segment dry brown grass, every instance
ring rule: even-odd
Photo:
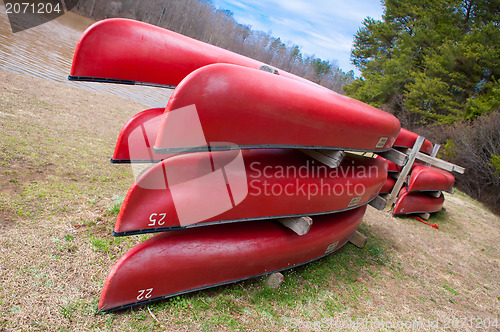
[[[179,331],[200,330],[290,330],[296,321],[305,324],[303,330],[324,329],[317,323],[341,319],[367,318],[400,321],[415,319],[439,319],[442,324],[451,318],[500,319],[499,218],[476,202],[460,193],[446,196],[446,210],[430,219],[441,227],[437,230],[409,218],[393,218],[387,213],[369,209],[362,225],[362,231],[369,235],[369,244],[364,250],[347,245],[337,253],[312,264],[285,273],[285,284],[278,290],[265,289],[261,278],[184,296],[115,314],[102,315],[95,312],[102,285],[108,272],[119,257],[145,237],[113,238],[111,232],[116,216],[111,211],[117,196],[125,194],[133,179],[129,167],[109,163],[119,129],[131,115],[142,110],[144,106],[112,96],[0,71],[0,330],[79,330],[175,330]]]

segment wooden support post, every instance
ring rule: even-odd
[[[440,145],[439,144],[435,144],[433,147],[433,148],[430,154],[431,157],[436,157],[438,152],[440,148]]]
[[[430,192],[425,192],[429,195],[433,197],[437,198],[441,196],[441,191],[428,191]]]
[[[387,175],[396,180],[399,178],[399,177],[401,173],[402,172],[391,172]]]
[[[378,153],[377,154],[388,160],[393,162],[397,165],[400,166],[404,166],[407,162],[408,158],[406,154],[395,149],[390,149],[390,150]]]
[[[288,228],[292,230],[299,235],[304,235],[308,233],[313,222],[312,218],[305,216],[307,217],[293,217],[277,219],[281,224]]]
[[[426,213],[428,212],[424,213],[417,214],[417,216],[424,220],[428,220],[430,217],[430,213]]]
[[[396,202],[398,195],[412,167],[417,154],[421,147],[425,139],[423,136],[418,136],[418,137],[414,145],[409,154],[408,159],[401,172],[399,177],[394,186],[388,198],[387,203],[390,207]]]
[[[420,152],[418,152],[416,156],[416,159],[420,160],[433,166],[451,172],[456,172],[460,174],[464,174],[465,168],[456,165],[437,158],[429,156]]]
[[[284,275],[279,272],[275,272],[267,277],[266,281],[266,285],[271,288],[278,288],[284,281]]]
[[[398,147],[395,149],[400,152],[407,155],[410,153],[411,149],[412,148],[402,147]]]
[[[439,144],[435,144],[433,147],[433,148],[430,154],[431,157],[436,157],[438,152],[440,148],[440,145]],[[431,164],[429,163],[425,163],[426,166],[431,166]]]
[[[377,196],[368,204],[378,210],[384,210],[387,204],[387,200],[384,198],[380,196]]]
[[[349,242],[359,248],[364,248],[367,242],[367,237],[358,231],[357,230],[349,240]]]
[[[337,150],[315,149],[300,149],[300,151],[317,160],[323,163],[331,168],[335,168],[339,167],[343,160],[345,156],[345,152],[341,150]]]

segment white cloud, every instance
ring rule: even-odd
[[[268,0],[213,0],[217,7],[232,10],[238,23],[250,25],[257,30],[272,31],[273,36],[278,37],[285,41],[289,41],[300,46],[303,53],[314,55],[323,59],[337,60],[339,67],[345,71],[356,69],[350,63],[349,57],[354,35],[360,26],[363,19],[369,16],[377,19],[381,19],[382,9],[381,4],[376,0]]]

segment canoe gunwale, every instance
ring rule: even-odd
[[[300,149],[323,150],[354,152],[371,153],[376,150],[368,150],[348,148],[327,147],[321,146],[309,146],[287,145],[242,145],[240,146],[219,146],[203,147],[169,148],[161,149],[154,147],[153,150],[156,154],[164,154],[168,155],[172,154],[187,153],[220,151],[241,150],[264,149]],[[110,162],[113,164],[118,164],[149,163],[154,164],[162,161],[165,159],[118,159],[110,158]],[[391,150],[389,149],[375,151],[377,152],[385,152]],[[164,151],[169,150],[169,153]]]
[[[132,164],[136,163],[139,164],[146,164],[148,163],[155,164],[160,162],[164,159],[117,159],[111,158],[110,161],[113,164]]]
[[[155,87],[170,89],[175,89],[176,86],[172,85],[162,84],[156,83],[144,82],[132,80],[116,79],[110,78],[98,77],[80,76],[68,75],[68,81],[88,82],[105,83],[116,84],[133,85],[137,85]]]
[[[250,145],[218,146],[211,146],[185,147],[179,148],[158,148],[154,145],[153,150],[156,154],[189,153],[198,152],[227,151],[234,150],[268,149],[305,149],[328,150],[339,150],[343,151],[364,152],[385,152],[390,150],[392,148],[382,149],[360,149],[339,147],[323,146],[313,146],[293,145],[271,144],[262,144],[258,145]]]
[[[190,225],[182,226],[175,226],[155,228],[149,228],[129,231],[117,232],[113,229],[113,236],[118,237],[136,235],[174,231],[192,228],[225,224],[228,224],[238,222],[247,222],[267,220],[271,221],[277,219],[294,217],[317,216],[340,213],[352,210],[358,208],[362,207],[370,203],[377,198],[377,195],[362,204],[352,206],[344,209],[322,212],[301,214],[297,214],[274,216],[247,218],[236,219],[216,221],[209,222],[203,223],[198,223]]]
[[[404,213],[399,212],[397,213],[391,213],[395,216],[405,216],[417,214],[426,213],[436,213],[442,210],[442,207],[438,209],[433,211],[423,211],[425,210],[412,212]]]

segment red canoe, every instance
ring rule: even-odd
[[[302,78],[272,67],[266,64],[232,52],[147,23],[126,19],[115,18],[100,21],[93,24],[83,33],[78,42],[76,47],[69,79],[79,81],[89,81],[113,83],[176,86],[191,72],[206,65],[217,63],[226,63],[269,71],[275,74],[314,84]]]
[[[391,193],[392,190],[396,182],[397,181],[393,178],[389,176],[388,176],[383,185],[379,193],[380,194],[386,194]]]
[[[366,206],[351,211],[314,217],[310,231],[304,235],[300,236],[280,224],[270,221],[261,221],[229,224],[189,229],[159,234],[131,249],[117,262],[110,272],[104,285],[98,307],[102,311],[111,311],[162,299],[193,291],[230,283],[291,268],[315,260],[331,253],[346,243],[361,222]]]
[[[444,202],[444,197],[442,193],[439,197],[435,197],[428,195],[424,193],[409,193],[406,188],[402,188],[397,201],[394,208],[393,213],[394,215],[405,214],[426,213],[431,213],[439,211],[442,209]]]
[[[256,150],[204,152],[179,155],[165,160],[146,171],[129,189],[117,219],[114,235],[119,236],[142,233],[158,232],[182,228],[249,220],[267,219],[322,214],[351,209],[369,202],[378,194],[386,178],[387,172],[385,163],[377,159],[348,154],[340,167],[332,169],[293,149],[276,150],[270,149]]]
[[[414,145],[419,135],[403,128],[401,128],[401,130],[397,138],[394,143],[394,147],[398,147],[413,148]],[[429,154],[431,153],[433,148],[433,144],[429,140],[425,139],[420,151]]]
[[[455,180],[454,176],[448,172],[434,167],[421,165],[417,165],[412,168],[411,174],[409,178],[407,187],[409,192],[428,191],[448,191],[452,190]]]
[[[165,155],[159,155],[155,153],[153,147],[154,143],[160,123],[164,108],[153,108],[141,112],[133,116],[125,125],[119,134],[111,162],[116,163],[143,162],[158,162],[165,158]]]
[[[376,158],[379,159],[386,161],[388,166],[388,172],[399,172],[402,170],[403,166],[399,166],[397,165],[393,162],[384,158],[381,156],[377,155]]]
[[[232,148],[226,142],[230,142],[244,149],[257,148],[304,148],[371,151],[383,151],[389,149],[399,133],[400,123],[394,116],[356,100],[343,96],[331,91],[280,76],[261,71],[238,66],[223,64],[215,64],[198,69],[186,77],[175,89],[167,105],[155,143],[155,151],[160,154],[165,153],[207,150],[207,142],[214,149],[226,150]]]

